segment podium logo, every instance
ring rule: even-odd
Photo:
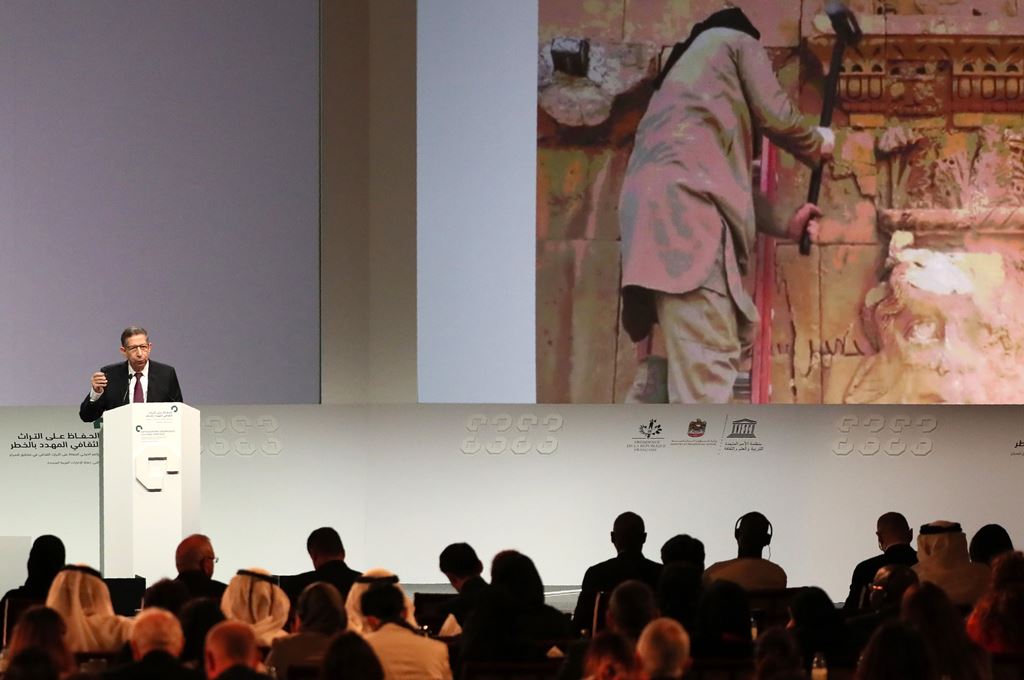
[[[180,473],[181,465],[181,458],[169,449],[162,447],[147,447],[141,451],[137,452],[134,459],[135,477],[139,484],[149,492],[161,492],[164,488],[167,475],[176,475]]]

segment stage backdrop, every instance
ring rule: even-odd
[[[790,585],[821,585],[837,600],[843,599],[853,565],[878,552],[873,529],[877,516],[892,509],[903,512],[914,527],[939,518],[960,521],[969,535],[988,522],[1002,523],[1019,542],[1024,532],[1016,501],[1024,475],[1024,432],[1018,407],[786,407],[767,410],[749,407],[409,405],[370,407],[209,407],[203,410],[202,523],[220,557],[217,576],[226,580],[238,568],[260,565],[280,574],[308,570],[304,539],[316,527],[329,524],[339,529],[354,568],[389,567],[409,583],[442,583],[436,556],[448,542],[469,541],[486,562],[500,549],[517,548],[534,558],[546,584],[578,584],[587,566],[614,554],[607,535],[618,512],[631,509],[645,518],[649,535],[646,554],[658,560],[660,546],[673,535],[686,532],[705,541],[708,563],[734,557],[733,522],[746,511],[762,510],[775,525],[769,557],[788,570]],[[30,537],[52,532],[64,538],[71,562],[98,563],[98,489],[95,441],[70,408],[10,408],[0,410],[0,507],[7,537]],[[152,577],[173,574],[173,546],[167,546],[167,571]],[[23,565],[25,554],[6,557]]]

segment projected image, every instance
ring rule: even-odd
[[[1005,0],[943,1],[714,0],[570,3],[540,0],[538,65],[537,400],[552,403],[1024,403],[1024,139],[1024,16]],[[821,131],[821,113],[834,104],[832,123]],[[811,170],[824,158],[817,192]],[[828,77],[832,59],[842,64],[832,82]]]

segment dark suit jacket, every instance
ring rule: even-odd
[[[104,366],[101,370],[107,377],[107,387],[95,402],[91,402],[87,394],[80,407],[80,418],[85,422],[92,422],[101,417],[105,410],[116,408],[130,402],[132,395],[128,395],[129,377],[128,361]],[[175,370],[172,366],[149,360],[147,398],[147,402],[179,402],[183,401]]]
[[[918,562],[916,551],[910,546],[906,544],[897,544],[889,547],[884,553],[860,562],[855,568],[851,580],[850,590],[844,606],[844,610],[851,611],[859,609],[863,590],[872,582],[877,572],[881,567],[895,564],[911,566]]]
[[[100,680],[201,680],[201,675],[197,672],[182,666],[179,661],[169,654],[161,651],[155,651],[148,654],[140,660],[102,673]]]
[[[656,591],[662,565],[646,558],[641,554],[634,555],[621,555],[590,567],[585,573],[573,618],[573,623],[577,630],[591,629],[596,596],[600,591],[610,596],[615,587],[627,580],[635,579],[643,582]],[[603,616],[599,616],[599,621],[603,623]]]
[[[441,606],[442,622],[450,614],[454,616],[460,626],[465,627],[470,614],[475,610],[481,593],[486,589],[487,584],[481,576],[476,576],[465,583],[461,592]]]
[[[210,598],[214,599],[219,603],[227,585],[208,577],[203,572],[197,571],[186,571],[181,573],[173,580],[183,583],[188,590],[190,598]]]
[[[289,596],[294,607],[303,589],[314,582],[325,582],[335,586],[341,595],[344,602],[355,580],[362,573],[349,568],[343,560],[333,560],[322,565],[319,569],[288,577],[283,577],[281,581],[282,587]]]
[[[261,673],[242,665],[236,665],[226,670],[218,676],[218,680],[271,680],[271,676]]]

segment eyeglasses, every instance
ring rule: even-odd
[[[207,556],[202,559],[205,560],[210,560],[213,564],[217,564],[219,561],[219,557],[215,556]]]
[[[129,353],[136,351],[141,351],[142,353],[146,353],[150,351],[151,345],[148,343],[129,347],[125,347],[124,350]]]

